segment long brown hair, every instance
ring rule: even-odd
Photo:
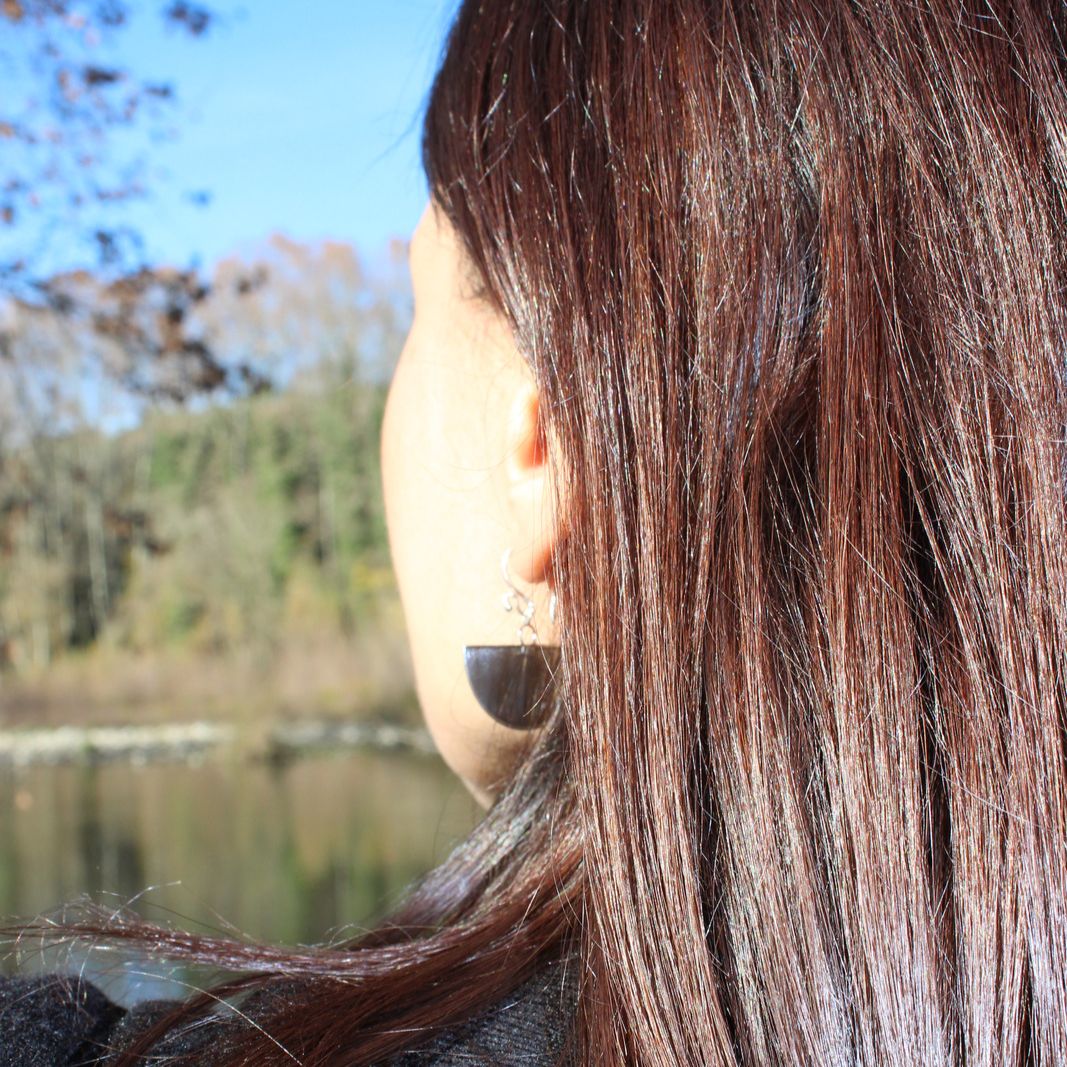
[[[314,1001],[279,1010],[234,1053],[232,1064],[373,1062],[487,1006],[550,959],[576,952],[583,975],[574,1034],[583,1064],[1053,1065],[1067,1060],[1067,124],[1067,5],[1031,0],[467,0],[459,11],[427,109],[424,146],[430,186],[534,371],[566,471],[566,530],[553,563],[563,643],[559,706],[536,747],[475,833],[380,930],[342,947],[293,953],[157,930],[132,917],[107,931],[182,959],[249,970],[229,990],[317,974]]]

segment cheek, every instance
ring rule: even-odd
[[[395,507],[395,488],[398,482],[397,459],[398,440],[397,436],[398,408],[397,385],[398,366],[388,391],[383,411],[380,435],[380,461],[383,498],[387,531],[391,543],[393,538],[395,525],[394,511]]]
[[[394,374],[384,409],[381,436],[381,457],[383,492],[386,522],[393,564],[401,594],[405,598],[410,587],[413,552],[418,546],[417,530],[425,518],[419,512],[429,503],[416,492],[417,468],[416,460],[423,446],[419,438],[421,422],[417,412],[418,394],[413,388],[405,361],[402,357]]]
[[[420,588],[431,603],[442,603],[434,594],[454,570],[455,549],[463,542],[464,527],[469,523],[472,499],[479,480],[478,467],[484,468],[472,420],[457,390],[460,377],[455,354],[449,347],[432,343],[425,330],[413,336],[397,364],[385,406],[381,436],[381,456],[384,503],[393,561],[402,595],[411,599]]]
[[[451,499],[442,420],[447,398],[441,394],[431,363],[410,353],[401,357],[386,401],[381,434],[381,456],[384,505],[391,557],[404,612],[416,681],[424,710],[433,704],[439,635],[447,628],[451,570],[446,564],[454,555],[456,512]]]

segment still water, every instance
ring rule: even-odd
[[[197,766],[170,764],[41,767],[0,773],[0,915],[27,917],[51,910],[86,893],[109,907],[130,902],[146,918],[203,933],[228,933],[277,944],[305,944],[334,939],[378,918],[410,882],[445,856],[476,822],[479,811],[459,782],[435,756],[363,751],[301,758],[281,766],[218,755]],[[85,954],[65,953],[62,968],[81,967],[122,1004],[154,996],[182,996],[183,970],[137,974],[152,969],[141,960],[125,961],[127,970],[113,975],[114,955]],[[58,966],[53,962],[22,959],[22,969]]]

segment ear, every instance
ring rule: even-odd
[[[549,580],[550,562],[559,538],[559,518],[556,514],[552,479],[559,476],[558,451],[550,446],[541,412],[539,393],[535,385],[528,380],[519,386],[511,406],[506,433],[506,468],[508,489],[515,529],[510,564],[512,573],[530,585]]]

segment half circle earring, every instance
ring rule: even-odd
[[[535,608],[534,601],[516,587],[510,576],[508,566],[511,550],[510,546],[502,557],[502,572],[508,589],[503,598],[504,610],[519,612],[519,645],[465,646],[466,671],[472,688],[480,704],[494,720],[514,729],[534,729],[545,721],[552,710],[555,676],[560,660],[560,646],[542,645],[532,621]],[[555,621],[556,596],[553,592],[549,606],[550,618]]]

